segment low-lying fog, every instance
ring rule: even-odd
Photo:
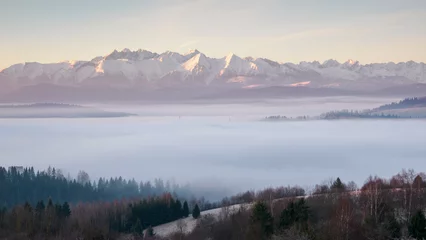
[[[422,172],[426,167],[426,120],[382,120],[271,122],[254,121],[254,116],[281,115],[293,116],[304,115],[315,115],[325,111],[344,108],[357,109],[375,107],[390,100],[364,101],[355,103],[337,98],[340,102],[304,102],[298,101],[249,104],[222,104],[208,105],[200,104],[150,105],[119,107],[112,105],[111,109],[141,114],[143,116],[108,119],[0,119],[0,166],[22,165],[45,169],[50,165],[75,175],[81,169],[87,171],[93,179],[100,177],[121,176],[138,180],[173,179],[178,183],[189,183],[196,188],[208,190],[217,198],[229,194],[245,190],[263,188],[268,186],[291,185],[311,186],[331,177],[339,176],[345,181],[353,180],[361,185],[369,174],[389,177],[403,168],[412,168]]]

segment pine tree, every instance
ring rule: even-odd
[[[306,232],[308,229],[309,209],[309,207],[307,206],[304,198],[301,198],[295,205],[295,210],[296,216],[295,220],[298,230],[302,232]]]
[[[36,210],[37,214],[40,214],[45,210],[45,206],[43,201],[39,201],[36,205]]]
[[[293,225],[295,221],[296,215],[295,209],[294,202],[290,202],[286,208],[281,212],[280,221],[280,228],[285,229],[287,229]]]
[[[173,218],[174,218],[173,220],[177,219],[182,218],[183,212],[182,205],[180,201],[178,200],[176,200],[174,204],[173,211]]]
[[[132,230],[133,234],[137,235],[141,235],[143,232],[143,228],[140,220],[139,217],[134,225],[133,223]]]
[[[57,205],[56,203],[54,207],[55,211],[55,215],[59,217],[62,217],[62,207],[58,202]]]
[[[401,236],[401,227],[400,225],[393,214],[388,214],[386,217],[384,224],[384,227],[389,234],[389,237],[392,239],[399,239]]]
[[[194,219],[198,219],[200,216],[200,209],[198,205],[199,204],[196,204],[192,212],[192,215]]]
[[[64,204],[62,206],[61,211],[61,215],[66,218],[70,216],[71,214],[70,206],[69,206],[68,202],[64,202]]]
[[[299,231],[303,231],[307,230],[307,224],[309,216],[309,209],[304,199],[303,198],[296,202],[297,203],[291,202],[289,203],[286,209],[283,210],[280,217],[280,227],[284,229],[286,229],[294,225],[298,228]]]
[[[426,219],[424,214],[420,209],[411,219],[408,230],[409,230],[409,234],[416,239],[422,240],[426,239]]]
[[[27,202],[25,202],[24,207],[25,210],[30,213],[32,212],[32,206]]]
[[[47,206],[47,208],[52,208],[53,207],[53,203],[51,198],[49,198]]]
[[[189,213],[189,209],[187,201],[185,201],[183,205],[183,211],[182,216],[186,218],[187,216],[188,218]]]
[[[262,202],[257,202],[254,206],[252,211],[251,220],[251,224],[260,226],[261,234],[261,238],[268,238],[273,234],[274,230],[273,226],[274,222],[273,218],[270,213],[266,204]]]
[[[344,185],[340,179],[339,176],[333,183],[331,187],[331,189],[334,189],[339,191],[344,190],[345,186]]]

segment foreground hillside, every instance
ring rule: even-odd
[[[0,239],[178,239],[182,240],[203,239],[221,240],[244,239],[265,239],[269,240],[286,239],[292,240],[313,239],[352,239],[356,240],[383,239],[424,239],[426,235],[426,219],[424,213],[426,206],[426,174],[403,170],[391,178],[369,177],[359,189],[353,181],[345,183],[338,178],[328,183],[316,185],[308,195],[298,187],[288,187],[270,188],[258,192],[248,191],[229,198],[223,199],[217,207],[200,213],[200,208],[208,206],[201,199],[188,202],[180,200],[170,194],[141,198],[116,199],[115,201],[83,201],[77,204],[72,204],[51,198],[46,200],[36,200],[36,203],[27,202],[5,208],[0,211]],[[11,195],[18,196],[25,192],[16,191],[19,185],[30,187],[36,181],[40,184],[55,185],[56,193],[72,185],[75,193],[85,191],[92,196],[102,196],[104,191],[116,194],[123,190],[130,191],[126,186],[134,186],[131,180],[128,184],[121,178],[92,185],[84,174],[79,174],[78,180],[66,180],[51,169],[46,172],[34,174],[32,169],[13,168],[8,171],[0,169],[0,190],[15,190]],[[66,195],[75,199],[76,194]],[[80,197],[89,196],[83,193]]]

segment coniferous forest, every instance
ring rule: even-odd
[[[20,168],[12,167],[8,169],[0,167],[0,193],[8,193],[6,194],[0,194],[0,207],[9,207],[27,202],[33,205],[39,201],[51,198],[58,202],[67,202],[72,203],[98,201],[110,201],[125,198],[140,198],[158,196],[168,192],[187,198],[191,196],[190,190],[187,186],[182,187],[176,184],[171,184],[160,179],[155,179],[152,184],[150,181],[137,183],[134,179],[130,180],[126,180],[121,177],[107,179],[101,178],[96,181],[91,181],[90,176],[84,171],[79,172],[77,178],[65,177],[60,170],[50,167],[45,171],[35,171],[34,168]]]

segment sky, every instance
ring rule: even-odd
[[[184,53],[191,49],[197,49],[211,57],[222,57],[232,52],[242,57],[263,57],[282,62],[295,62],[334,59],[343,62],[349,59],[354,59],[364,63],[414,60],[420,62],[426,62],[426,0],[361,0],[353,1],[331,0],[175,0],[72,0],[0,0],[0,70],[16,63],[37,61],[45,63],[69,60],[89,60],[97,56],[103,56],[117,49],[129,48],[133,50],[144,49],[161,53],[168,50]]]

